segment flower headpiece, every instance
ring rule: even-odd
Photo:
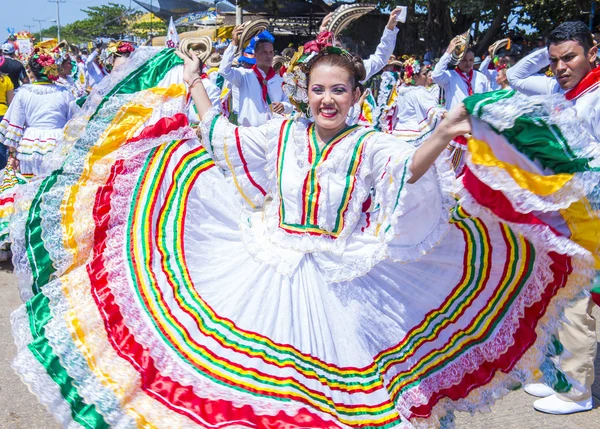
[[[419,74],[423,68],[427,69],[431,69],[431,65],[422,65],[416,58],[410,57],[405,60],[404,67],[404,82],[408,85],[415,85],[415,76]]]
[[[497,65],[496,66],[496,71],[499,72],[499,71],[505,69],[507,69],[511,66],[508,64],[499,64]]]
[[[334,46],[334,35],[330,32],[325,31],[318,34],[316,39],[308,42],[299,48],[293,56],[289,63],[287,70],[283,77],[284,82],[283,86],[283,90],[295,107],[302,112],[308,115],[308,107],[307,72],[317,57],[321,57],[327,55],[343,55],[353,62],[353,56],[349,52],[342,48]]]
[[[51,81],[56,81],[59,79],[58,70],[58,66],[57,61],[60,56],[56,49],[51,50],[35,47],[31,59],[42,67],[41,71],[42,77],[47,79]]]
[[[108,44],[107,50],[109,55],[121,56],[126,53],[134,52],[135,49],[131,43],[122,41],[112,42]]]

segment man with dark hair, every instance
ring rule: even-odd
[[[473,51],[467,48],[462,58],[454,70],[448,70],[452,55],[457,47],[459,42],[458,38],[454,38],[450,43],[446,51],[434,68],[432,75],[433,81],[445,90],[446,107],[449,111],[455,104],[461,103],[468,96],[477,93],[482,93],[490,91],[490,84],[488,78],[480,72],[474,70],[474,64],[475,56]]]
[[[232,42],[224,53],[219,68],[219,75],[239,89],[238,121],[239,125],[248,126],[259,126],[271,119],[273,114],[291,113],[292,107],[282,89],[283,80],[272,68],[274,53],[273,43],[274,39],[272,35],[265,30],[254,38],[254,54],[255,64],[250,68],[233,68],[232,64],[237,47],[240,42],[240,36],[243,30],[243,26],[236,26],[233,31]]]
[[[583,22],[565,22],[554,29],[547,37],[547,46],[530,54],[507,71],[507,76],[511,86],[518,91],[531,95],[541,94],[564,93],[566,99],[572,102],[582,126],[582,132],[587,131],[600,142],[600,69],[595,64],[598,50],[594,43],[591,33]],[[541,383],[527,385],[525,390],[534,396],[543,397],[534,403],[534,409],[544,412],[555,414],[568,414],[592,409],[592,393],[591,389],[594,379],[594,361],[597,347],[596,338],[596,326],[592,311],[594,304],[590,297],[586,296],[571,303],[564,314],[569,323],[563,323],[558,333],[558,338],[564,350],[558,358],[558,366],[565,378],[567,387],[558,392]],[[554,78],[537,73],[542,69],[550,65]]]

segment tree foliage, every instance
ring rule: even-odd
[[[85,19],[79,20],[61,27],[61,38],[67,40],[72,43],[80,43],[89,41],[100,37],[118,40],[123,39],[132,34],[143,38],[147,38],[151,31],[153,35],[162,35],[166,34],[167,24],[158,18],[155,18],[152,23],[144,22],[136,22],[138,18],[145,13],[141,11],[130,10],[123,5],[112,3],[106,5],[98,6],[91,6],[83,10],[87,16]],[[57,32],[56,26],[52,26],[42,31],[42,37],[56,37]]]
[[[538,0],[536,1],[520,1],[519,8],[514,11],[519,17],[520,24],[528,25],[537,30],[543,35],[547,34],[553,27],[563,22],[574,20],[581,20],[587,23],[589,22],[589,14],[591,7],[591,0]],[[596,13],[594,24],[597,30],[600,21],[600,4],[596,1]]]
[[[423,52],[428,46],[436,52],[444,49],[451,38],[473,28],[475,46],[477,55],[483,53],[491,43],[511,33],[511,27],[518,24],[526,28],[532,37],[543,36],[556,25],[567,20],[579,19],[587,23],[592,0],[406,0],[401,2],[409,7],[409,21],[403,26],[398,39],[397,51],[409,53]],[[121,39],[129,35],[147,38],[151,29],[153,35],[166,34],[167,24],[157,18],[151,23],[135,21],[144,12],[131,10],[119,4],[110,3],[102,6],[91,6],[84,10],[86,18],[61,27],[61,36],[73,43],[85,42],[98,37]],[[376,17],[370,15],[356,22],[348,31],[357,40],[365,41],[380,37],[380,32],[364,32],[364,28],[383,28],[386,19],[382,16]],[[331,11],[336,6],[329,0],[304,0],[320,7],[324,13]],[[378,4],[383,11],[395,7],[397,0],[379,0]],[[264,4],[275,10],[281,2],[299,0],[264,0]],[[43,37],[56,37],[56,26],[43,30]],[[600,11],[598,11],[595,22],[596,27],[600,22]],[[240,0],[241,6],[249,0]],[[372,24],[367,27],[366,20]]]

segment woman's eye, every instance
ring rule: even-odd
[[[347,91],[343,88],[335,88],[333,92],[336,94],[343,94]]]
[[[323,89],[318,87],[313,87],[315,88],[312,88],[313,93],[319,94],[323,93]]]

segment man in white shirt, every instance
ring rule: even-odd
[[[95,44],[95,48],[93,52],[88,57],[86,61],[87,81],[88,87],[92,88],[96,85],[108,74],[104,67],[98,62],[98,56],[100,55],[102,47],[102,42],[98,40]]]
[[[598,48],[594,44],[591,32],[583,22],[565,22],[554,29],[547,38],[547,47],[533,52],[507,71],[507,77],[512,88],[528,95],[564,93],[567,100],[571,101],[586,130],[595,137],[596,141],[600,141],[600,68],[595,66]],[[594,362],[597,347],[596,338],[596,324],[592,312],[594,304],[590,297],[586,296],[573,302],[571,307],[567,308],[564,314],[569,323],[563,323],[557,337],[565,350],[559,357],[559,367],[570,386],[570,390],[560,393],[541,383],[531,384],[524,389],[530,394],[544,398],[535,401],[534,408],[540,411],[555,414],[568,414],[592,409],[592,393],[591,389],[594,379]],[[539,74],[539,71],[549,65],[554,73],[554,78]]]
[[[363,61],[366,73],[366,78],[360,83],[363,84],[380,71],[388,64],[388,60],[392,56],[395,46],[397,37],[399,30],[397,26],[397,18],[403,8],[397,7],[391,12],[387,23],[375,52],[368,58]],[[327,31],[327,26],[333,16],[333,12],[327,15],[323,20],[320,28],[320,32]]]
[[[462,102],[464,98],[470,95],[487,92],[491,90],[488,78],[483,74],[473,69],[474,63],[474,52],[468,49],[454,70],[448,70],[452,54],[458,45],[458,39],[454,38],[450,43],[446,51],[434,68],[432,75],[433,81],[445,90],[446,108],[449,110],[455,105]]]
[[[397,26],[398,22],[397,17],[402,12],[402,7],[397,7],[391,12],[387,23],[375,52],[368,58],[362,61],[366,70],[365,79],[359,83],[365,84],[368,80],[383,69],[388,63],[390,58],[393,54],[399,30]],[[347,124],[357,124],[361,110],[361,104],[356,104],[349,110]],[[327,31],[327,26],[333,16],[333,12],[324,17],[320,28],[320,32]]]
[[[517,61],[516,53],[511,51],[505,51],[499,57],[498,65],[490,70],[489,66],[493,59],[493,46],[488,47],[488,55],[481,64],[479,71],[487,77],[490,83],[491,90],[495,91],[502,89],[501,85],[498,82],[498,76],[499,68],[505,68],[507,69],[515,65]]]
[[[251,69],[239,68],[233,68],[232,64],[243,28],[242,26],[236,26],[233,31],[232,42],[225,51],[219,69],[219,74],[233,85],[238,87],[239,98],[238,124],[245,126],[259,126],[265,123],[276,114],[291,113],[292,107],[282,89],[283,79],[271,68],[274,55],[272,36],[264,31],[255,38],[255,44],[254,48],[256,63]]]

